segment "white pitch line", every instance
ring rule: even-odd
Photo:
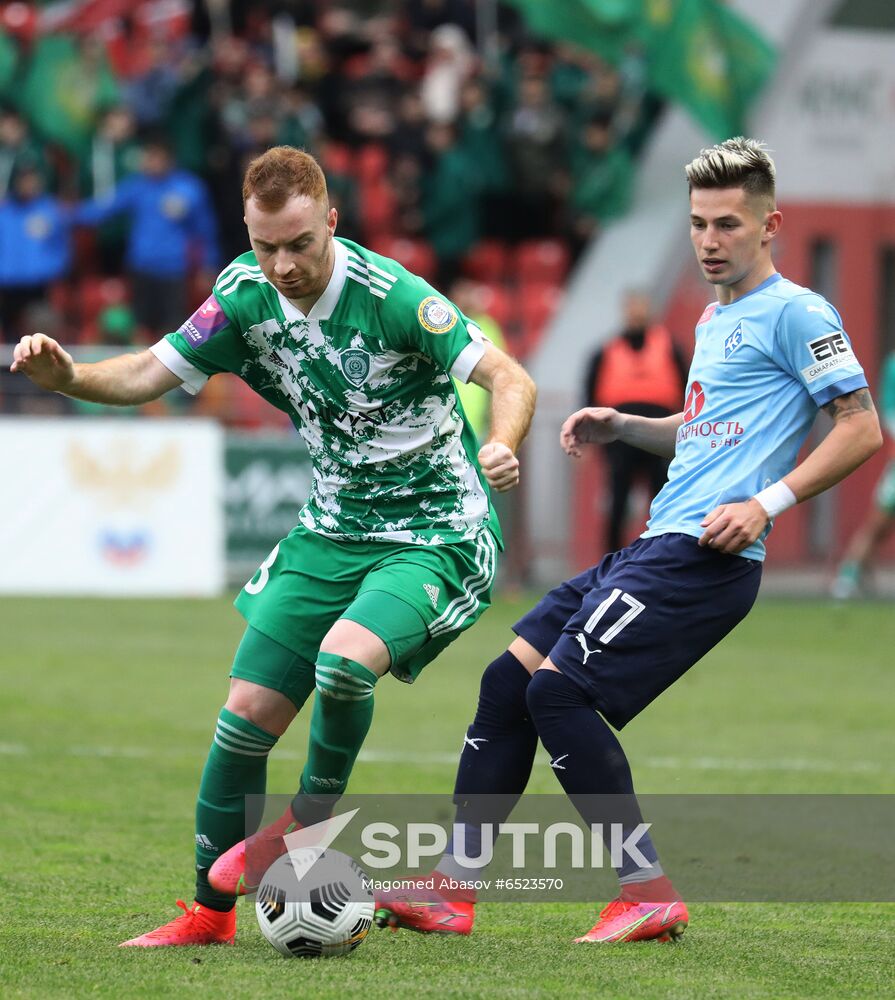
[[[891,772],[891,768],[878,761],[839,761],[809,758],[782,758],[774,760],[699,756],[691,758],[677,757],[648,757],[634,759],[635,766],[686,771],[737,771],[756,772],[761,771],[877,774]],[[75,745],[64,749],[62,755],[80,757],[122,759],[169,759],[183,757],[183,752],[135,746],[93,746]],[[391,750],[362,749],[357,760],[363,763],[418,763],[432,765],[456,765],[460,753],[416,751],[412,754]],[[30,756],[34,751],[24,744],[0,743],[0,756]],[[276,749],[273,754],[278,760],[304,761],[307,753],[284,749]]]

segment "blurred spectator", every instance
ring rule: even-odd
[[[457,117],[460,109],[460,95],[463,85],[474,71],[476,60],[470,41],[462,29],[455,24],[441,24],[432,31],[429,41],[429,51],[420,91],[426,116],[431,121],[439,123],[453,123]]]
[[[160,39],[154,39],[147,45],[145,66],[127,82],[124,88],[124,98],[141,130],[160,127],[166,122],[169,110],[179,85],[179,79],[172,55],[170,43]]]
[[[450,287],[457,274],[461,259],[477,240],[480,232],[480,192],[476,179],[476,165],[467,158],[456,142],[456,131],[452,125],[443,123],[431,123],[426,134],[429,162],[423,177],[422,193],[423,197],[422,207],[424,231],[438,258],[439,272],[436,284],[442,287]]]
[[[425,132],[427,124],[426,112],[418,87],[412,87],[403,93],[400,99],[395,127],[390,138],[389,147],[393,157],[411,156],[418,159],[423,156],[425,149]]]
[[[614,143],[610,128],[606,120],[599,118],[588,123],[581,134],[580,143],[573,153],[572,190],[569,202],[571,217],[570,229],[575,251],[580,250],[594,235],[603,222],[624,215],[630,203],[634,170],[630,156],[625,149]]]
[[[316,153],[324,132],[324,120],[320,109],[312,99],[307,89],[300,85],[294,85],[283,93],[280,119],[278,125],[278,142]]]
[[[417,52],[423,53],[427,52],[430,35],[439,26],[445,24],[457,25],[462,27],[468,39],[474,37],[476,25],[476,0],[407,0],[405,7],[405,16],[411,29],[410,42]]]
[[[83,197],[105,200],[111,199],[121,181],[139,169],[141,152],[136,137],[136,122],[130,110],[124,106],[116,106],[107,110],[101,118],[92,142],[89,156],[82,161],[79,189]],[[128,218],[120,215],[102,223],[97,229],[97,248],[101,268],[104,274],[117,275],[123,268],[127,242]]]
[[[404,56],[395,37],[384,37],[375,41],[366,57],[356,64],[356,68],[342,87],[342,101],[346,130],[346,140],[355,147],[366,142],[387,140],[397,127],[397,113],[401,98],[413,74],[412,67]]]
[[[584,126],[591,121],[601,121],[611,126],[619,109],[622,90],[622,80],[620,74],[600,60],[596,60],[576,104],[576,118],[578,126]]]
[[[211,97],[215,82],[210,51],[182,45],[175,50],[177,58],[177,86],[170,100],[164,128],[178,165],[207,179],[210,173],[209,160],[220,137],[218,114]]]
[[[604,71],[605,64],[597,55],[571,44],[558,43],[549,74],[550,90],[555,100],[572,116],[577,115],[592,81]]]
[[[498,116],[484,80],[471,77],[463,86],[460,97],[461,111],[458,122],[459,128],[458,146],[470,164],[474,164],[476,178],[482,197],[482,230],[487,235],[498,235],[501,231],[500,212],[501,198],[505,196],[510,184],[506,163],[498,129]]]
[[[81,177],[79,188],[84,197],[106,198],[111,197],[121,180],[139,169],[140,151],[136,136],[136,121],[130,109],[123,105],[117,105],[106,110],[101,116],[92,140],[89,156],[81,164]]]
[[[190,309],[189,282],[192,268],[197,266],[204,271],[203,282],[210,286],[219,262],[216,224],[205,185],[198,177],[173,166],[170,150],[164,138],[156,137],[143,142],[140,171],[124,179],[110,197],[84,203],[77,209],[76,218],[81,224],[96,225],[123,213],[130,221],[126,261],[130,277],[134,311],[138,322],[150,336],[157,336],[177,328]]]
[[[425,223],[423,212],[424,157],[406,153],[396,156],[391,165],[391,179],[395,194],[395,221],[397,233],[402,236],[417,237],[422,235]]]
[[[663,417],[681,411],[688,366],[666,327],[654,321],[649,294],[639,291],[629,291],[624,300],[624,327],[620,335],[595,353],[589,365],[584,391],[584,406],[610,406],[622,412],[654,418]],[[617,440],[605,446],[604,452],[609,470],[611,498],[605,541],[607,552],[615,551],[628,541],[624,533],[629,496],[636,479],[643,477],[647,483],[650,499],[660,490],[667,477],[668,460]]]
[[[522,79],[516,104],[509,111],[505,127],[505,144],[513,187],[509,215],[507,221],[509,238],[522,239],[549,235],[555,228],[555,209],[559,192],[563,190],[567,155],[566,118],[562,109],[551,98],[546,80],[541,76],[527,76]]]
[[[45,189],[49,190],[52,186],[52,172],[43,144],[32,135],[28,124],[18,112],[10,108],[0,108],[0,198],[7,195],[14,170],[20,164],[25,164],[41,173]]]
[[[9,194],[0,203],[0,328],[6,341],[14,341],[30,331],[24,327],[24,315],[29,306],[46,302],[50,285],[66,276],[71,262],[69,215],[54,196],[46,193],[41,171],[24,161],[16,167],[12,177]]]
[[[230,88],[220,109],[222,123],[232,146],[241,151],[256,145],[251,133],[252,125],[257,118],[263,116],[273,121],[272,131],[275,136],[279,128],[280,102],[280,91],[272,71],[266,66],[256,63],[248,66],[248,70],[237,86]]]
[[[124,346],[134,344],[136,337],[138,324],[129,300],[128,292],[124,282],[116,278],[109,278],[102,283],[101,290],[102,305],[97,317],[97,327],[100,338],[103,342]]]

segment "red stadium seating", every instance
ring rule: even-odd
[[[75,276],[87,274],[94,275],[98,273],[99,265],[97,254],[97,242],[96,233],[93,228],[82,226],[76,226],[72,232],[72,272]]]
[[[366,243],[377,237],[381,238],[393,232],[395,227],[395,196],[392,187],[385,178],[362,183],[360,187],[360,206],[361,224],[366,235]]]
[[[528,241],[521,243],[514,254],[513,269],[516,279],[522,284],[534,283],[543,284],[563,284],[569,271],[570,255],[567,246],[560,240],[545,239]]]
[[[519,356],[525,356],[530,353],[541,337],[547,324],[551,320],[559,305],[563,295],[563,287],[558,284],[538,283],[523,286],[520,305],[522,339],[518,349]]]
[[[370,248],[376,253],[395,259],[410,271],[422,277],[431,282],[435,279],[437,268],[437,260],[431,246],[426,241],[396,236],[375,237],[369,241]]]
[[[509,268],[509,253],[507,247],[504,243],[493,240],[485,240],[475,245],[463,260],[463,270],[466,275],[477,280],[490,283],[501,282],[506,278]]]
[[[388,155],[384,147],[377,144],[366,144],[358,150],[352,161],[352,171],[361,185],[382,181],[386,176],[388,165]]]

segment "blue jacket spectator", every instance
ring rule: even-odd
[[[10,196],[0,201],[0,326],[7,340],[16,339],[28,331],[23,328],[24,314],[28,307],[45,299],[50,284],[66,275],[71,261],[70,232],[70,214],[53,196],[45,193],[42,175],[36,166],[18,166],[13,175]]]
[[[205,183],[195,175],[173,167],[167,147],[153,143],[145,145],[140,171],[123,179],[110,196],[82,203],[76,211],[75,218],[80,224],[95,225],[121,213],[129,215],[130,229],[127,251],[127,264],[130,269],[162,277],[173,277],[185,274],[193,263],[210,271],[218,267],[217,225]]]
[[[206,272],[209,288],[219,263],[217,224],[205,183],[197,176],[174,167],[167,142],[153,139],[144,143],[140,171],[123,179],[110,196],[82,203],[75,212],[76,222],[93,226],[117,215],[126,214],[130,223],[127,243],[126,264],[130,275],[132,300],[137,321],[147,334],[154,336],[176,329],[188,313],[190,304],[189,281],[194,267]]]

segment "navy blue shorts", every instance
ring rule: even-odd
[[[761,562],[697,546],[697,538],[681,534],[668,534],[638,540],[549,592],[534,608],[513,626],[513,631],[545,656],[549,656],[558,669],[587,692],[595,707],[617,730],[622,728],[730,632],[746,616],[757,596],[761,575]]]

